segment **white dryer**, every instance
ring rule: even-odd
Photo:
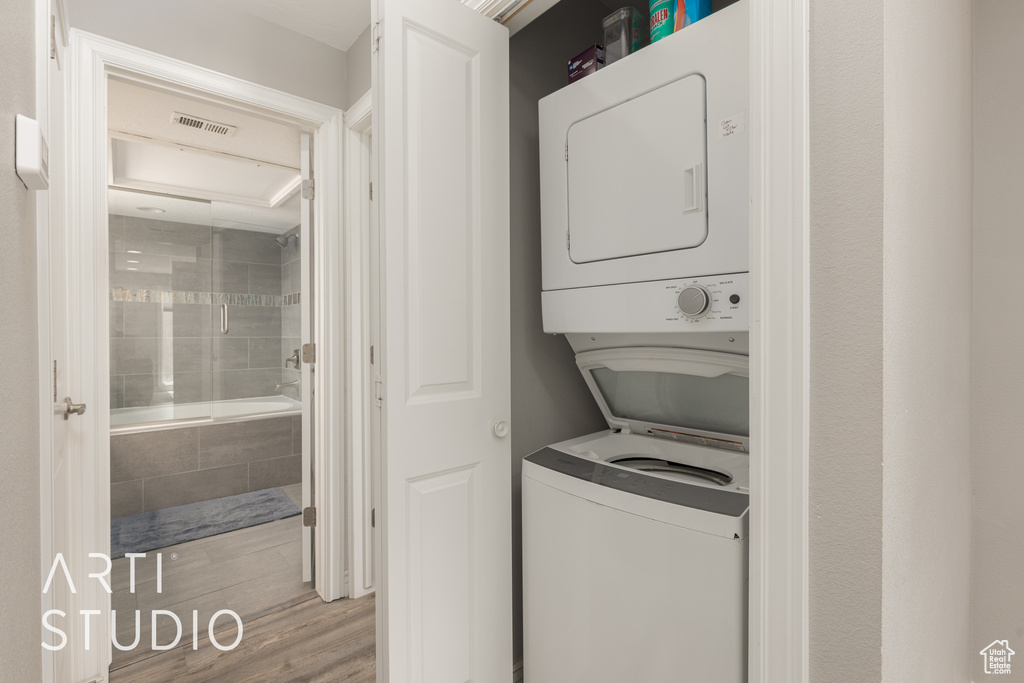
[[[608,423],[609,430],[554,444],[525,458],[523,465],[524,672],[527,683],[708,683],[740,683],[746,680],[749,472],[747,356],[717,351],[651,346],[582,350],[589,337],[576,339],[577,362]]]
[[[539,101],[544,327],[548,332],[663,332],[747,329],[745,302],[747,297],[748,173],[748,8],[742,0]],[[599,307],[607,313],[597,325],[572,313]],[[636,315],[621,316],[621,305],[628,301]],[[697,287],[688,299],[679,299],[686,287]]]

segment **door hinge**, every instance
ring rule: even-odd
[[[371,365],[373,365],[375,361],[375,348],[372,344],[370,350],[370,361]]]
[[[565,160],[568,161],[568,144],[566,141],[565,146]]]
[[[316,506],[310,506],[303,509],[302,514],[303,527],[316,527]]]
[[[375,529],[375,508],[371,508],[371,527]]]
[[[56,59],[57,55],[56,35],[55,20],[55,15],[51,15],[50,28],[50,59]]]
[[[304,179],[301,183],[301,195],[303,199],[311,200],[315,198],[315,179]]]
[[[569,231],[567,231],[566,239],[567,249],[567,251],[570,247],[571,236]]]
[[[381,406],[383,398],[383,385],[382,380],[378,378],[375,380],[374,389],[374,398],[377,406]]]
[[[369,184],[369,198],[372,202],[373,198],[373,185],[372,180]]]
[[[53,402],[56,403],[58,399],[57,398],[57,360],[53,360]]]
[[[383,20],[380,20],[372,25],[371,36],[372,52],[374,53],[378,52]]]
[[[316,343],[306,343],[302,345],[302,363],[311,364],[316,362]]]

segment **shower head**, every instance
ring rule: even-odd
[[[294,237],[298,240],[299,225],[291,229],[275,238],[275,241],[283,248],[287,247],[290,238]]]

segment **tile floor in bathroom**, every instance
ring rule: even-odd
[[[287,606],[305,602],[316,596],[309,583],[301,580],[301,515],[289,518],[169,547],[162,549],[162,583],[158,591],[155,552],[148,553],[146,558],[135,559],[135,593],[130,591],[130,567],[127,558],[115,559],[112,570],[112,605],[119,618],[116,625],[117,641],[126,646],[131,645],[136,633],[134,618],[139,611],[139,644],[129,651],[113,650],[112,670],[152,656],[151,610],[170,610],[181,619],[183,635],[179,644],[191,648],[194,612],[198,613],[200,640],[205,641],[210,617],[219,610],[230,609],[239,614],[244,624]],[[159,615],[157,626],[157,643],[165,646],[175,637],[176,626],[169,616]],[[281,488],[301,507],[301,484]],[[229,623],[230,617],[221,617],[217,623],[218,629]]]

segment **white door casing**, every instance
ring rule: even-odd
[[[378,511],[382,548],[378,681],[441,683],[465,681],[492,683],[511,680],[511,456],[507,425],[510,409],[509,344],[508,34],[505,28],[451,0],[376,0],[373,88],[375,183],[381,245],[382,363],[383,375],[381,501]]]
[[[297,240],[300,253],[300,342],[304,345],[312,341],[312,273],[313,269],[312,232],[313,228],[312,203],[308,192],[303,189],[300,193],[300,228]],[[300,389],[299,394],[302,405],[301,448],[301,494],[303,509],[314,505],[315,474],[312,467],[314,378],[315,365],[302,360],[302,351],[300,347],[299,360]],[[312,581],[315,550],[313,539],[313,526],[302,526],[302,581]],[[300,169],[303,187],[312,181],[311,141],[309,134],[300,134]],[[322,598],[324,592],[314,584]]]
[[[50,165],[50,185],[48,190],[36,193],[37,213],[37,245],[40,388],[40,497],[42,505],[52,510],[52,515],[41,515],[41,581],[45,581],[56,555],[73,559],[72,518],[67,504],[73,480],[70,472],[81,444],[77,416],[65,421],[61,407],[62,399],[72,395],[73,385],[69,384],[70,349],[68,331],[66,180],[65,87],[67,32],[65,4],[56,0],[36,0],[37,35],[45,41],[38,47],[36,117],[48,142]],[[75,652],[67,647],[54,651],[42,648],[44,681],[72,681],[76,672]],[[66,582],[57,580],[42,597],[42,614],[54,609],[69,615],[76,614],[75,598]],[[69,639],[79,638],[77,619],[53,616],[47,621],[68,633]],[[46,630],[40,639],[53,647],[61,644],[57,635]],[[74,565],[80,579],[83,575],[81,562]]]
[[[72,29],[68,59],[67,148],[68,195],[67,244],[68,338],[76,340],[69,352],[68,383],[75,401],[88,403],[87,411],[71,429],[70,438],[80,445],[79,457],[69,460],[71,487],[66,501],[67,515],[55,514],[56,501],[48,497],[42,503],[42,516],[68,532],[78,573],[103,569],[96,561],[86,566],[88,553],[109,553],[109,403],[108,262],[106,124],[107,74],[177,90],[194,97],[262,114],[313,132],[314,165],[321,190],[312,207],[316,225],[341,226],[341,111],[105,38]],[[318,366],[315,413],[316,439],[317,498],[323,506],[314,535],[318,548],[320,587],[326,600],[342,597],[344,588],[342,509],[344,505],[342,472],[349,448],[344,429],[348,418],[342,381],[345,365],[344,309],[340,297],[329,294],[341,291],[341,230],[319,232],[315,247],[317,290],[327,293],[314,306]],[[96,580],[77,582],[79,607],[101,610],[92,620],[93,648],[84,653],[79,642],[68,642],[75,661],[73,681],[105,680],[111,646],[96,647],[96,634],[109,634],[110,598]]]

